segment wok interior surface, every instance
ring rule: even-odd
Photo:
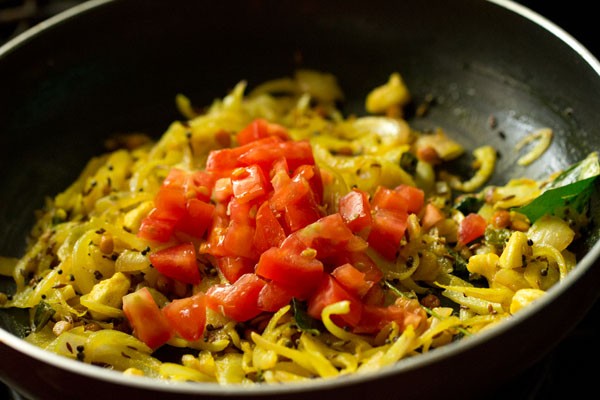
[[[178,92],[187,95],[195,105],[203,106],[226,94],[239,80],[247,80],[250,88],[268,79],[291,75],[296,68],[312,68],[334,74],[345,94],[344,113],[364,114],[364,99],[369,90],[386,81],[392,72],[400,72],[411,91],[415,105],[430,95],[436,100],[426,116],[409,120],[412,126],[424,130],[442,127],[469,149],[488,143],[496,147],[501,156],[491,184],[499,184],[520,175],[538,179],[581,159],[600,146],[600,136],[593,130],[600,125],[600,79],[597,65],[590,65],[573,48],[530,20],[499,5],[478,0],[398,2],[292,1],[208,2],[130,0],[93,2],[80,8],[79,12],[3,49],[0,59],[0,139],[3,151],[0,168],[3,190],[0,196],[0,255],[21,256],[36,210],[43,205],[44,197],[61,191],[76,178],[88,159],[102,152],[104,140],[113,133],[143,131],[158,137],[172,120],[179,119],[173,99]],[[370,377],[351,378],[325,385],[317,384],[303,388],[242,391],[232,388],[206,391],[201,386],[182,389],[154,385],[135,385],[48,366],[9,347],[0,347],[3,357],[16,361],[10,371],[3,371],[2,378],[34,398],[74,395],[73,388],[87,387],[90,398],[104,397],[109,389],[135,399],[159,389],[165,399],[177,396],[267,396],[305,398],[307,390],[319,398],[331,398],[333,392],[366,396],[375,392],[386,398],[396,398],[400,384],[403,395],[446,395],[459,388],[464,397],[490,387],[526,367],[555,345],[586,312],[598,296],[600,274],[591,268],[599,249],[594,246],[599,233],[597,223],[580,245],[579,256],[590,253],[567,283],[550,294],[542,306],[471,345],[457,346],[434,357]],[[514,144],[523,136],[540,127],[551,127],[555,135],[552,146],[538,161],[526,168],[518,166]],[[3,318],[2,327],[14,332],[9,318]],[[36,385],[24,385],[34,374]],[[465,389],[463,380],[468,376],[471,384]],[[592,214],[597,222],[598,206]]]

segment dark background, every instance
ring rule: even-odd
[[[600,346],[598,342],[600,338],[600,302],[597,302],[585,319],[550,353],[529,369],[511,381],[503,383],[501,387],[489,396],[490,400],[508,398],[516,400],[522,399],[533,400],[580,396],[590,397],[590,393],[597,393],[597,361],[600,357]],[[593,12],[594,2],[582,0],[573,0],[565,2],[558,2],[547,0],[524,0],[517,2],[542,15],[562,28],[587,48],[591,53],[600,59],[600,34],[597,23],[597,14]],[[81,0],[0,0],[0,44],[37,23],[65,9],[82,2]],[[20,398],[0,384],[0,399]]]

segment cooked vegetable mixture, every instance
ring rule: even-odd
[[[1,258],[0,271],[15,278],[17,292],[0,294],[2,308],[30,308],[31,328],[26,340],[54,353],[110,369],[168,380],[248,384],[300,381],[374,371],[492,327],[545,294],[574,268],[577,260],[569,247],[587,225],[589,200],[600,169],[596,153],[545,180],[515,179],[502,186],[485,186],[495,168],[496,150],[487,145],[473,150],[473,176],[460,178],[443,169],[446,162],[464,156],[464,148],[441,129],[428,133],[415,131],[402,117],[411,95],[398,73],[367,95],[365,106],[370,116],[344,116],[336,106],[344,97],[333,75],[302,69],[292,77],[268,81],[247,93],[245,81],[200,113],[183,94],[175,99],[185,120],[174,122],[157,142],[139,134],[110,138],[108,153],[91,160],[75,183],[46,203],[31,234],[29,249],[21,259]],[[533,162],[551,144],[552,130],[545,128],[525,140],[540,142],[522,160],[523,165]]]

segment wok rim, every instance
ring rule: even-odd
[[[600,241],[597,241],[565,279],[548,290],[545,296],[497,326],[466,339],[446,345],[415,357],[404,359],[391,366],[383,368],[371,373],[341,376],[334,379],[317,379],[297,384],[291,383],[280,385],[222,385],[217,383],[179,382],[164,381],[156,378],[127,376],[119,371],[110,370],[87,364],[47,351],[23,340],[0,327],[0,343],[43,363],[86,377],[124,386],[141,388],[158,392],[166,392],[179,394],[231,396],[248,397],[259,395],[289,394],[333,389],[348,382],[355,385],[388,377],[428,366],[442,360],[475,348],[495,338],[516,327],[561,296],[591,268],[600,257]],[[525,6],[510,0],[485,0],[523,17],[544,29],[576,52],[586,64],[594,70],[600,80],[600,62],[591,52],[569,33],[550,20]],[[34,26],[0,46],[0,63],[3,57],[42,34],[47,30],[91,10],[118,1],[116,0],[90,0],[74,6]]]

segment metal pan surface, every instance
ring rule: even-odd
[[[438,101],[425,118],[413,122],[422,130],[442,126],[471,147],[491,143],[502,155],[492,184],[523,175],[537,179],[577,161],[600,147],[600,113],[600,64],[582,45],[550,21],[510,1],[432,0],[416,2],[276,1],[214,2],[126,0],[92,0],[51,19],[0,47],[0,178],[4,188],[0,194],[0,254],[20,256],[35,213],[46,195],[57,193],[75,179],[87,160],[101,151],[104,138],[115,132],[144,131],[158,136],[177,115],[172,98],[181,91],[199,104],[206,104],[223,94],[242,78],[253,84],[291,73],[297,67],[311,67],[336,74],[346,96],[345,112],[362,113],[364,95],[396,70],[402,74],[417,101],[432,93]],[[387,398],[479,397],[530,365],[550,350],[579,322],[600,295],[600,271],[594,267],[600,252],[598,223],[580,245],[579,264],[566,281],[550,290],[545,298],[498,328],[475,337],[402,362],[375,375],[349,377],[295,386],[225,387],[208,384],[171,384],[143,379],[132,380],[118,373],[64,359],[33,347],[12,334],[14,321],[4,315],[0,319],[0,379],[30,399],[127,398],[274,398],[278,399]],[[526,168],[518,166],[511,150],[522,132],[551,125],[556,135],[552,146],[539,161]],[[599,207],[594,208],[593,219],[598,222]],[[492,128],[489,123],[490,115],[498,122]]]

